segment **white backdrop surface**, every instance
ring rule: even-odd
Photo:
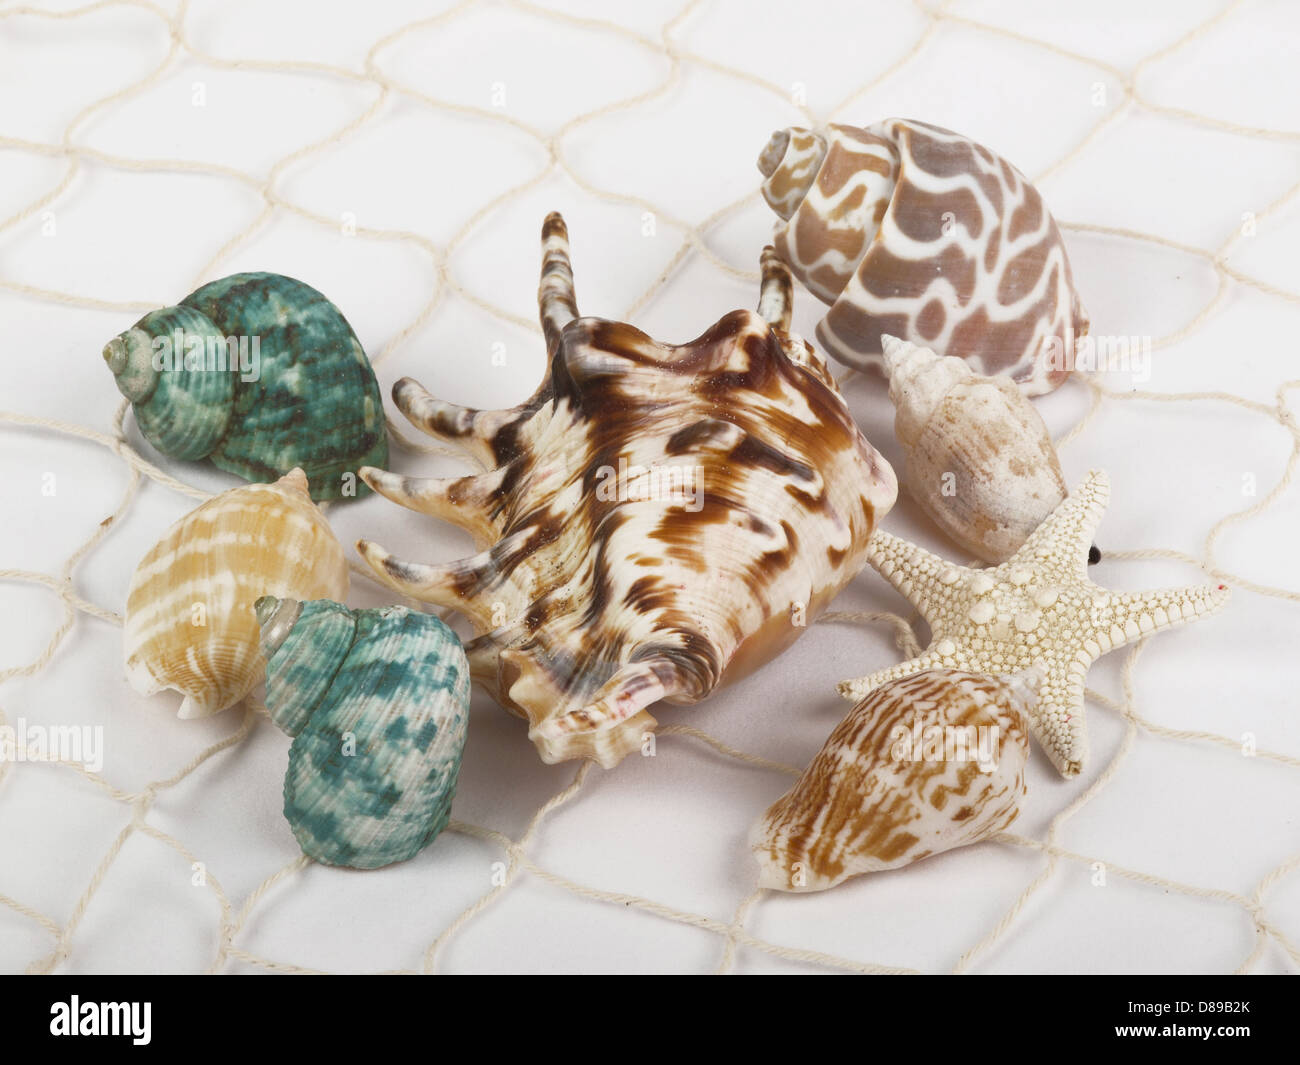
[[[479,3],[109,2],[0,6],[0,332],[6,347],[0,402],[0,711],[8,723],[102,726],[105,761],[97,774],[36,762],[0,765],[0,969],[8,971],[814,971],[1133,972],[1300,972],[1300,717],[1294,672],[1300,625],[1300,494],[1295,487],[1300,217],[1300,12],[1286,2],[901,3]],[[375,362],[383,391],[406,374],[453,402],[501,408],[530,393],[543,372],[543,347],[533,319],[541,218],[559,208],[570,224],[579,306],[679,343],[757,295],[756,258],[772,227],[753,160],[773,129],[835,120],[864,124],[898,114],[957,129],[991,146],[1037,181],[1064,230],[1094,333],[1151,338],[1150,375],[1083,376],[1036,404],[1058,437],[1068,480],[1101,466],[1113,481],[1094,580],[1121,589],[1220,578],[1235,590],[1221,615],[1103,658],[1089,673],[1091,759],[1080,778],[1064,782],[1035,748],[1017,841],[982,844],[809,897],[757,896],[746,830],[792,778],[679,732],[612,771],[540,764],[521,724],[477,693],[452,829],[408,864],[363,874],[303,863],[279,808],[289,740],[253,710],[179,722],[174,694],[138,697],[122,679],[120,613],[133,566],[166,527],[233,477],[157,455],[126,418],[124,436],[143,464],[117,446],[118,395],[99,355],[104,342],[144,313],[228,272],[271,269],[308,280],[343,308]],[[899,659],[889,624],[819,624],[777,662],[697,707],[656,710],[662,726],[691,726],[744,754],[802,767],[847,709],[833,685]],[[365,533],[407,558],[454,559],[470,546],[456,531],[374,497],[328,510],[345,545]],[[882,382],[849,376],[844,386],[868,437],[897,463]],[[836,601],[836,610],[912,612],[869,570]],[[884,526],[954,558],[962,557],[904,497]],[[455,473],[451,461],[395,447],[396,470]],[[799,291],[794,326],[810,338],[822,306]],[[378,606],[391,596],[358,576],[350,602]]]

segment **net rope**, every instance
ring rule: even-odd
[[[656,38],[615,22],[559,12],[520,0],[502,0],[506,7],[539,19],[622,38],[669,62],[667,73],[654,88],[576,116],[551,135],[502,112],[435,98],[393,77],[381,67],[380,54],[411,33],[450,23],[480,3],[472,0],[396,28],[371,44],[360,70],[325,63],[222,58],[203,51],[187,35],[188,0],[171,14],[148,0],[101,0],[56,12],[26,5],[0,5],[0,22],[17,19],[75,21],[106,9],[135,8],[150,14],[168,33],[167,53],[149,73],[77,111],[54,144],[0,134],[0,148],[64,160],[64,174],[49,190],[0,222],[0,238],[65,196],[85,164],[137,172],[202,174],[234,182],[260,195],[263,209],[196,273],[191,289],[220,274],[220,264],[277,216],[291,215],[335,231],[339,223],[290,200],[277,186],[287,170],[346,141],[373,120],[392,96],[514,129],[536,140],[548,159],[536,173],[483,204],[443,246],[408,230],[356,226],[357,239],[411,244],[429,258],[437,278],[431,296],[373,359],[376,366],[410,338],[451,293],[497,318],[538,333],[538,325],[461,287],[447,263],[479,224],[509,200],[559,172],[596,200],[648,210],[679,236],[679,245],[660,275],[621,315],[629,320],[666,286],[685,259],[696,255],[724,274],[754,283],[758,272],[738,269],[709,248],[708,233],[758,196],[757,188],[694,226],[654,202],[593,184],[565,158],[565,141],[576,129],[604,115],[631,110],[670,93],[688,65],[749,84],[791,103],[788,90],[757,75],[691,52],[674,38],[679,26],[708,2],[691,0],[662,26]],[[225,165],[184,159],[128,157],[83,146],[74,135],[91,117],[146,90],[184,58],[218,69],[335,78],[374,87],[375,97],[364,111],[322,138],[278,158],[263,178]],[[1167,728],[1140,715],[1134,694],[1134,675],[1144,641],[1128,649],[1122,665],[1122,700],[1087,688],[1086,699],[1122,717],[1126,727],[1120,746],[1099,776],[1057,812],[1041,840],[1005,832],[996,838],[1002,845],[1040,852],[1045,862],[991,929],[957,955],[951,970],[966,971],[1004,937],[1064,862],[1104,866],[1120,878],[1244,911],[1254,933],[1252,949],[1235,970],[1249,972],[1273,942],[1300,966],[1300,948],[1269,918],[1268,893],[1300,866],[1300,850],[1275,865],[1248,895],[1170,879],[1063,848],[1059,841],[1067,823],[1109,785],[1134,747],[1138,736],[1240,750],[1240,740],[1210,732]],[[582,793],[591,765],[583,763],[568,785],[542,804],[518,840],[485,826],[453,820],[447,830],[490,843],[508,859],[504,877],[440,931],[423,952],[419,972],[434,972],[444,947],[526,874],[586,900],[630,908],[707,932],[719,938],[718,972],[732,971],[740,946],[791,962],[859,973],[909,973],[917,971],[772,942],[747,932],[747,920],[764,895],[758,888],[739,900],[730,922],[572,880],[538,865],[528,850],[547,817]],[[1235,0],[1165,47],[1142,58],[1129,71],[1042,40],[913,0],[926,24],[892,64],[822,113],[793,101],[809,125],[855,120],[850,108],[862,95],[906,68],[945,23],[1018,42],[1106,73],[1119,85],[1123,97],[1061,156],[1032,178],[1040,182],[1073,162],[1108,126],[1136,110],[1243,137],[1300,143],[1300,130],[1251,127],[1156,102],[1141,90],[1142,73],[1153,64],[1209,34],[1244,5]],[[50,949],[29,964],[28,972],[49,973],[71,956],[79,927],[128,839],[148,837],[192,863],[200,861],[183,842],[148,820],[154,800],[214,758],[246,741],[266,707],[249,699],[233,732],[170,774],[134,792],[120,790],[100,774],[70,762],[0,761],[0,787],[13,771],[75,773],[129,811],[129,818],[100,860],[67,919],[60,924],[27,902],[0,892],[0,904],[46,930]],[[60,601],[64,617],[35,660],[0,672],[0,682],[38,674],[49,665],[81,615],[120,627],[122,616],[77,594],[73,581],[77,569],[132,505],[144,478],[197,501],[210,495],[150,463],[126,438],[124,401],[109,430],[0,410],[0,424],[68,437],[94,445],[124,462],[130,477],[118,507],[65,561],[58,574],[0,569],[0,580],[45,589]],[[1107,552],[1108,560],[1168,560],[1200,567],[1208,576],[1253,594],[1300,603],[1300,591],[1258,584],[1220,567],[1214,549],[1224,530],[1262,514],[1289,490],[1300,462],[1300,428],[1287,400],[1300,379],[1280,382],[1272,405],[1225,392],[1116,392],[1080,372],[1074,379],[1091,392],[1087,413],[1057,441],[1062,448],[1079,439],[1106,403],[1229,404],[1278,424],[1291,437],[1291,451],[1277,483],[1254,504],[1224,516],[1208,531],[1200,557],[1160,547]],[[1213,317],[1234,283],[1300,306],[1300,293],[1267,283],[1228,263],[1240,232],[1212,251],[1139,230],[1058,220],[1065,231],[1168,248],[1209,264],[1217,279],[1216,291],[1196,315],[1175,331],[1152,340],[1152,350],[1174,346]],[[260,905],[312,862],[302,855],[269,876],[236,906],[208,865],[206,884],[219,908],[218,946],[208,971],[221,972],[233,962],[283,974],[319,971],[241,949],[238,937]],[[89,294],[40,288],[0,275],[0,288],[36,302],[99,310],[144,313],[166,302],[104,300]],[[796,776],[800,770],[736,749],[699,728],[672,724],[657,731],[662,740],[703,745],[721,757],[762,771]],[[910,619],[888,612],[836,612],[819,618],[820,623],[883,626],[906,657],[919,650]],[[390,420],[394,441],[412,451],[447,454],[447,449],[413,440]],[[1257,221],[1278,212],[1300,193],[1300,180],[1255,216]],[[1256,758],[1300,770],[1300,757],[1260,749]],[[370,581],[369,571],[352,561],[353,572]]]

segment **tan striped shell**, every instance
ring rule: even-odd
[[[303,599],[345,599],[349,582],[343,549],[308,493],[308,480],[298,468],[271,484],[247,485],[218,495],[176,522],[138,564],[128,591],[124,638],[127,679],[143,695],[173,688],[184,696],[178,715],[183,718],[206,716],[234,706],[262,680],[265,670],[254,603],[261,595]]]
[[[903,484],[921,507],[955,542],[984,561],[1001,564],[1011,557],[1067,495],[1062,468],[1047,427],[1031,402],[1006,376],[988,377],[977,374],[961,359],[939,356],[929,349],[886,336],[883,343],[890,397],[896,409],[895,432],[905,458]]]
[[[751,832],[750,844],[760,864],[760,886],[797,893],[824,890],[863,873],[902,867],[925,857],[989,838],[1016,819],[1025,790],[1024,773],[1029,747],[1027,723],[1041,675],[1036,669],[999,677],[939,669],[914,674],[873,689],[839,724],[791,791],[772,805]]]
[[[1076,291],[1063,240],[1037,189],[1006,160],[960,134],[913,120],[890,119],[865,128],[834,124],[822,131],[793,128],[775,133],[758,159],[765,199],[781,219],[773,241],[778,253],[811,292],[832,307],[817,328],[817,340],[828,353],[850,366],[882,368],[882,335],[887,334],[969,361],[979,374],[1011,374],[1026,395],[1040,395],[1061,385],[1074,367],[1077,342],[1090,325]]]

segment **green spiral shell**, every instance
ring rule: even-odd
[[[104,355],[123,395],[132,403],[142,435],[162,453],[185,460],[206,459],[253,482],[271,482],[297,466],[307,474],[312,498],[321,501],[369,492],[356,475],[359,467],[387,464],[388,440],[378,383],[359,340],[337,307],[311,286],[281,274],[240,273],[204,285],[175,306],[151,312],[105,347]]]
[[[413,857],[446,827],[459,772],[468,724],[470,669],[458,637],[436,617],[400,606],[355,611],[330,600],[300,602],[267,596],[255,603],[267,665],[266,701],[274,723],[293,738],[284,787],[284,812],[305,854],[326,864],[373,869]]]

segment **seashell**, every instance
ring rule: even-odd
[[[1034,667],[1013,675],[996,677],[940,668],[917,673],[874,689],[841,721],[791,791],[771,806],[750,833],[750,845],[760,864],[760,886],[797,893],[824,890],[863,873],[899,868],[929,856],[989,838],[1013,823],[1026,790],[1024,776],[1029,747],[1027,723],[1043,673]]]
[[[348,587],[348,571],[342,548],[311,498],[303,471],[295,469],[271,485],[245,485],[214,497],[175,523],[139,563],[129,587],[125,619],[125,657],[127,678],[141,695],[172,688],[185,696],[178,713],[181,718],[201,717],[227,709],[241,700],[263,678],[264,662],[259,649],[254,603],[260,595],[344,598]]]
[[[890,397],[896,408],[895,431],[905,457],[904,485],[922,508],[957,543],[986,562],[1004,563],[1068,494],[1064,478],[1048,429],[1032,404],[1008,377],[981,377],[962,359],[939,356],[928,349],[886,335],[882,341]]]
[[[106,345],[103,354],[123,396],[130,400],[142,435],[163,454],[183,460],[209,459],[217,466],[254,482],[271,482],[296,467],[305,470],[315,500],[366,494],[355,473],[361,465],[387,463],[388,439],[377,381],[359,340],[339,310],[317,290],[295,279],[272,273],[241,273],[206,284],[175,305],[151,312]]]
[[[305,854],[326,864],[368,869],[408,860],[430,843],[446,826],[461,764],[468,721],[470,671],[458,637],[437,617],[399,606],[354,611],[330,599],[305,602],[268,596],[257,599],[256,609],[267,666],[267,705],[274,723],[293,738],[284,786],[284,813]]]
[[[988,149],[956,133],[917,121],[890,119],[864,129],[834,124],[821,133],[795,127],[775,133],[758,159],[764,197],[780,217],[774,241],[777,252],[809,290],[831,308],[816,329],[821,346],[840,361],[857,368],[882,367],[882,335],[889,334],[965,360],[983,375],[1010,374],[1027,395],[1043,394],[1061,385],[1074,367],[1077,343],[1090,325],[1077,294],[1063,240],[1038,191],[1014,167]]]
[[[381,578],[404,594],[467,614],[478,635],[466,648],[474,675],[504,706],[529,719],[530,735],[546,763],[585,757],[610,767],[639,746],[655,722],[646,709],[659,700],[689,705],[782,652],[861,567],[871,531],[896,498],[895,474],[861,434],[822,358],[789,331],[791,277],[769,247],[763,255],[762,313],[733,310],[692,343],[668,346],[623,323],[577,316],[564,222],[554,213],[545,220],[539,301],[549,357],[548,375],[529,401],[502,411],[468,410],[437,400],[411,379],[396,382],[394,402],[415,425],[438,439],[458,443],[490,472],[445,480],[421,480],[367,468],[360,473],[375,490],[402,505],[463,525],[485,549],[474,557],[436,566],[403,562],[364,539],[357,547]]]

